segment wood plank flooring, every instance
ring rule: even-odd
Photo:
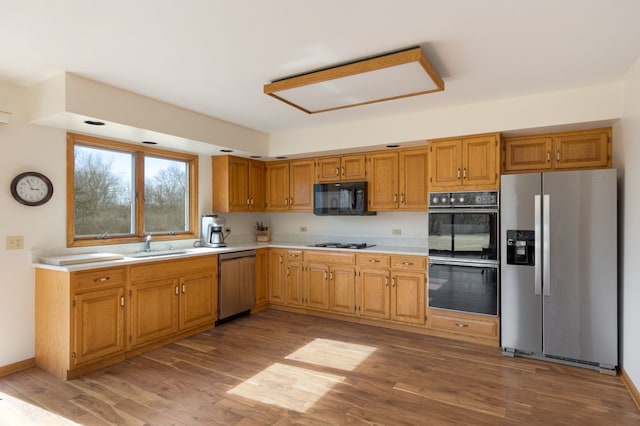
[[[611,377],[589,370],[527,359],[502,357],[498,349],[398,331],[270,310],[215,327],[211,330],[71,381],[66,382],[35,368],[0,379],[0,425],[59,425],[75,424],[98,425],[401,425],[640,425],[640,414],[619,377]]]

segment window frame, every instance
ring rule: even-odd
[[[198,155],[184,153],[121,142],[90,136],[72,133],[67,133],[67,183],[66,187],[67,203],[66,225],[67,229],[67,247],[81,247],[144,242],[146,235],[144,231],[144,163],[145,155],[187,162],[189,170],[188,174],[189,190],[189,229],[185,231],[173,232],[152,233],[154,241],[166,241],[198,238]],[[136,197],[134,202],[135,210],[135,227],[133,235],[99,238],[95,237],[76,237],[75,231],[74,173],[75,169],[75,145],[78,145],[125,152],[133,155],[135,164],[133,180]]]

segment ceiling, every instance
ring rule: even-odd
[[[527,1],[499,0],[326,0],[319,2],[292,0],[108,0],[23,0],[3,3],[0,12],[0,80],[29,86],[66,71],[201,113],[269,133],[409,112],[588,86],[620,80],[640,54],[640,0],[549,0]],[[442,92],[310,115],[263,94],[263,85],[277,79],[413,46],[421,46],[443,79],[446,89]]]

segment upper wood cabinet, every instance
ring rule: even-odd
[[[567,170],[611,167],[611,128],[605,128],[583,131],[532,135],[504,138],[502,148],[503,152],[502,173],[531,172],[554,170]]]
[[[499,189],[499,160],[500,152],[498,148],[499,140],[499,134],[491,134],[434,140],[429,141],[430,160],[429,165],[429,191],[482,190]]]
[[[316,177],[317,182],[362,181],[366,180],[366,154],[355,154],[351,155],[318,158],[316,161]]]
[[[213,210],[223,212],[234,212],[265,211],[265,173],[266,167],[264,162],[232,156],[213,156],[212,161]]]
[[[423,148],[376,152],[368,155],[369,179],[369,210],[374,211],[405,210],[426,210],[428,203],[427,181],[428,159],[428,148]]]
[[[276,212],[283,211],[312,212],[313,208],[313,189],[315,166],[315,162],[312,158],[303,160],[298,160],[278,162],[271,162],[266,164],[266,211]]]

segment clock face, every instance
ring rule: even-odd
[[[15,177],[11,185],[11,192],[15,199],[21,203],[30,206],[36,206],[46,203],[53,196],[53,186],[50,180],[45,176],[36,172],[25,172]]]

